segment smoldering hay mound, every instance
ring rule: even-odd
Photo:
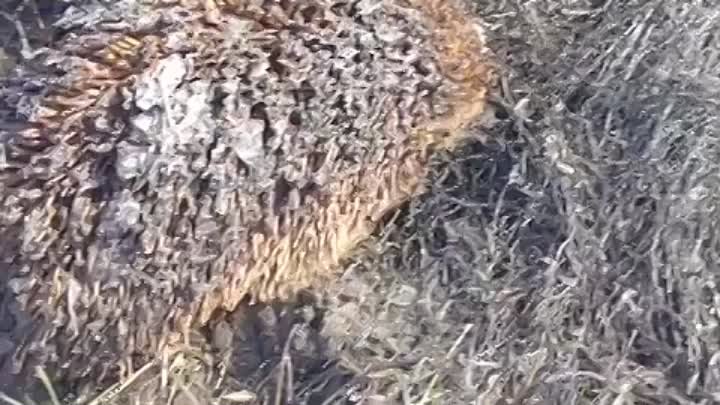
[[[359,241],[366,239],[387,212],[422,190],[432,150],[452,148],[484,109],[485,92],[492,79],[483,40],[462,9],[452,3],[431,1],[350,3],[330,1],[267,4],[201,3],[206,6],[170,5],[149,6],[130,1],[116,2],[90,19],[75,18],[54,46],[42,54],[34,77],[31,70],[10,79],[5,103],[16,108],[30,104],[29,117],[3,133],[3,165],[0,179],[3,276],[20,312],[13,335],[15,347],[3,361],[3,372],[17,376],[20,388],[35,364],[47,367],[55,378],[68,381],[113,381],[162,349],[180,343],[192,328],[207,323],[218,310],[233,310],[244,298],[260,301],[290,298],[295,292],[329,276]],[[39,95],[29,101],[22,95],[36,81]]]

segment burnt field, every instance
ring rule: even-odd
[[[720,160],[718,116],[720,112],[720,8],[707,1],[578,0],[496,1],[476,0],[476,10],[500,68],[500,82],[492,97],[493,116],[473,130],[488,142],[474,142],[435,159],[429,190],[386,219],[384,227],[349,261],[334,284],[297,302],[240,309],[202,331],[200,349],[175,363],[147,366],[135,381],[98,403],[123,403],[136,398],[181,404],[209,403],[330,404],[720,404],[720,286],[718,219],[720,215]],[[14,24],[3,24],[0,29],[4,54],[0,64],[2,74],[22,64],[23,43]],[[7,351],[13,329],[10,288],[0,290],[0,357]],[[32,10],[23,11],[26,55],[48,39],[47,29],[38,26]],[[55,387],[60,401],[91,400],[107,387]],[[39,11],[51,21],[67,9],[70,2],[46,1]],[[1,114],[0,131],[12,127],[11,117]],[[6,6],[5,17],[12,18],[16,3]],[[53,397],[41,385],[38,396]]]

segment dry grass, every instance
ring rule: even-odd
[[[492,37],[491,45],[505,65],[501,90],[495,95],[496,123],[484,133],[498,142],[486,146],[474,145],[436,160],[431,189],[387,223],[384,232],[347,266],[344,276],[333,287],[333,295],[313,305],[325,313],[321,326],[314,327],[327,344],[323,354],[352,376],[342,400],[326,395],[327,403],[402,404],[720,404],[718,254],[719,163],[717,122],[720,91],[716,8],[702,2],[626,1],[478,1],[478,11]],[[284,398],[251,388],[275,383],[272,393],[291,391],[299,404],[316,385],[309,376],[290,373],[303,363],[297,353],[289,354],[286,335],[257,382],[227,383],[228,391],[210,397],[234,396],[238,403],[276,403]],[[324,380],[335,371],[315,374]]]

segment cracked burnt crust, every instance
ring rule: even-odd
[[[13,374],[26,375],[33,365],[50,366],[56,378],[102,380],[127,374],[140,361],[181,343],[193,328],[205,325],[217,311],[232,311],[243,301],[289,300],[300,290],[321,286],[362,241],[369,237],[384,214],[421,192],[433,152],[455,147],[484,110],[486,93],[493,77],[483,39],[460,2],[429,0],[347,2],[322,0],[302,2],[183,2],[150,6],[125,22],[133,32],[85,32],[60,43],[56,57],[68,72],[42,98],[24,130],[5,135],[6,163],[0,172],[3,246],[17,247],[0,251],[11,275],[8,283],[21,310],[32,320],[17,337],[17,348],[3,366]]]

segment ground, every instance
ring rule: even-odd
[[[493,1],[477,0],[477,9],[502,69],[502,81],[494,96],[494,121],[475,129],[491,141],[474,143],[438,159],[428,194],[404,207],[348,265],[327,296],[311,297],[294,307],[258,308],[233,315],[207,332],[214,356],[228,358],[225,378],[215,390],[214,380],[187,384],[176,402],[212,399],[224,403],[323,403],[402,404],[720,404],[720,349],[718,273],[720,188],[720,158],[717,144],[720,83],[719,7],[706,1],[577,0]],[[144,393],[157,397],[159,391],[148,384]],[[210,372],[190,375],[217,378]]]

